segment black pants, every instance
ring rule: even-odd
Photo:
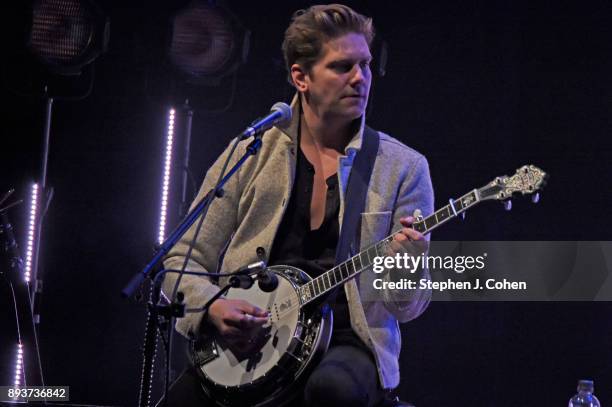
[[[329,350],[307,380],[303,389],[303,405],[320,407],[344,405],[370,407],[378,405],[383,399],[385,392],[380,388],[375,361],[369,350],[363,344],[352,332],[338,331],[333,335]],[[202,407],[215,405],[203,395],[198,376],[194,369],[190,368],[183,373],[171,386],[169,390],[167,405],[171,407],[179,406],[188,407]]]

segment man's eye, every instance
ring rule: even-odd
[[[340,64],[336,65],[335,69],[340,72],[348,72],[352,69],[353,65],[352,64],[344,63],[345,64]]]

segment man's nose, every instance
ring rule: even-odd
[[[353,74],[351,78],[351,84],[364,83],[368,80],[369,76],[369,72],[366,72],[368,68],[366,67],[361,67],[360,65],[356,65]]]

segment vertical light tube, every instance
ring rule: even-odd
[[[39,188],[37,183],[32,185],[29,222],[26,250],[26,258],[24,280],[29,283],[31,278],[32,266],[35,252],[38,249],[35,247],[38,218],[38,202]]]
[[[38,222],[38,211],[39,185],[35,182],[31,188],[30,204],[26,250],[24,279],[27,284],[30,284],[33,263],[38,249],[36,246],[36,237]],[[17,387],[25,385],[24,352],[23,345],[20,341],[17,346],[16,353],[16,358],[14,376],[14,386]]]
[[[163,176],[161,204],[160,213],[159,226],[158,243],[160,244],[164,242],[167,216],[167,208],[169,191],[172,160],[172,153],[174,137],[175,119],[175,109],[171,108],[169,112],[166,143],[166,150],[165,155]]]
[[[23,350],[23,346],[20,342],[17,346],[16,356],[15,371],[14,381],[13,383],[14,387],[19,387],[24,385],[25,373],[24,368],[23,357],[24,359]]]

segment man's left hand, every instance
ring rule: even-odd
[[[403,227],[399,232],[394,235],[394,239],[389,245],[389,253],[387,254],[392,256],[398,253],[408,253],[412,255],[419,255],[426,252],[428,243],[425,239],[424,235],[411,227],[415,220],[411,215],[400,219],[400,221]]]
[[[407,240],[410,241],[419,241],[424,239],[424,236],[422,234],[411,227],[415,220],[413,216],[408,216],[400,219],[400,223],[404,226],[400,232],[395,235],[394,240],[399,242],[403,242]]]

